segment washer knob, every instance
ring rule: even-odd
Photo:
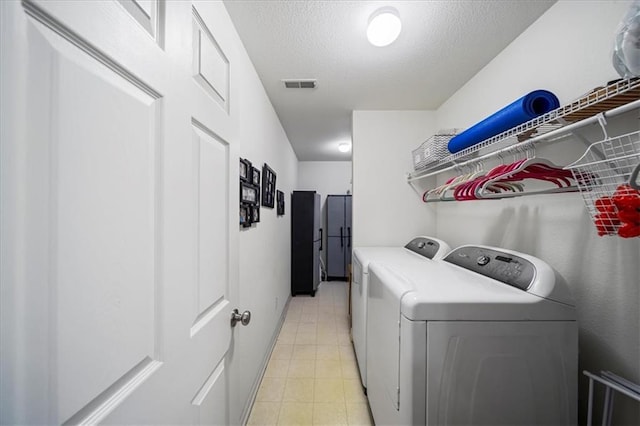
[[[420,241],[417,246],[418,246],[418,249],[423,249],[425,246],[426,245],[424,241]]]
[[[490,257],[485,255],[482,255],[477,258],[477,263],[478,265],[483,266],[489,263],[490,259]]]

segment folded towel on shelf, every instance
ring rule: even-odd
[[[499,134],[511,128],[526,122],[555,109],[559,108],[559,102],[557,97],[551,92],[544,90],[536,90],[522,97],[463,132],[450,140],[448,144],[448,148],[451,153],[456,153],[470,147]]]

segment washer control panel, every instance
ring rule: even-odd
[[[418,254],[427,258],[432,259],[437,253],[441,245],[436,241],[423,237],[417,237],[412,240],[404,246],[406,248]]]
[[[535,275],[535,268],[533,264],[527,260],[512,254],[490,249],[484,247],[468,246],[457,248],[447,255],[444,260],[488,277],[518,288],[527,291],[533,282]]]

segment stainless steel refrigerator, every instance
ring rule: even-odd
[[[351,195],[328,195],[326,204],[327,220],[327,273],[328,279],[343,280],[347,279],[347,266],[351,263],[352,247],[352,199]]]
[[[322,230],[320,226],[320,195],[314,191],[293,191],[291,201],[291,212],[292,216],[291,225],[291,292],[293,296],[300,294],[310,294],[314,297],[320,281],[320,252],[322,248]]]

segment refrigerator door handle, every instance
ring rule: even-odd
[[[344,243],[343,238],[344,240],[343,233],[343,227],[340,227],[340,237],[341,247],[344,247]]]
[[[347,236],[348,234],[347,241],[347,247],[351,247],[351,232],[350,227],[347,227]]]
[[[320,246],[319,250],[322,251],[323,249],[323,229],[321,228],[319,228],[320,236]]]

